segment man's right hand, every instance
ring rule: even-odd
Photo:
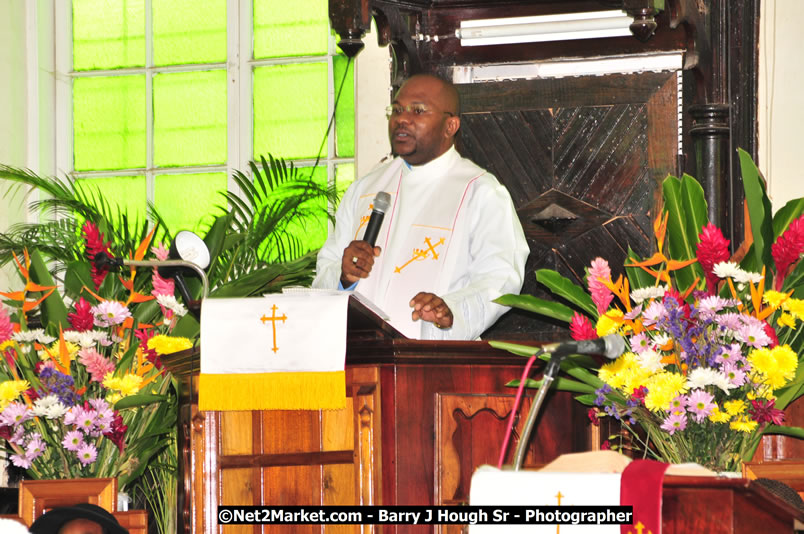
[[[342,257],[341,276],[341,283],[343,287],[348,287],[362,278],[366,278],[370,273],[374,263],[374,258],[380,255],[382,249],[378,246],[372,247],[365,241],[359,240],[354,240],[345,249]]]

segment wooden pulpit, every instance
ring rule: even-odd
[[[179,439],[181,466],[179,533],[321,532],[321,525],[262,526],[256,525],[217,525],[218,505],[403,505],[458,504],[468,502],[470,476],[478,465],[496,463],[515,392],[504,384],[520,377],[526,359],[492,348],[485,342],[421,341],[406,339],[355,299],[350,298],[346,362],[346,409],[334,411],[272,411],[198,412],[197,407],[198,356],[189,354],[164,359],[166,364],[182,383]],[[525,463],[527,467],[541,465],[564,453],[588,450],[600,441],[587,423],[586,409],[565,392],[552,392],[545,403]],[[445,527],[384,525],[381,532],[460,532],[460,526]],[[329,525],[326,532],[373,532],[381,530],[372,525]],[[527,397],[520,413],[526,414],[531,397]],[[509,449],[508,463],[516,443],[515,438]]]

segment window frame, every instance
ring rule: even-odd
[[[146,200],[154,203],[154,185],[156,175],[225,172],[229,191],[239,195],[241,192],[232,178],[235,171],[240,171],[250,177],[249,162],[254,159],[253,135],[254,117],[253,96],[254,70],[259,67],[276,65],[327,62],[327,122],[331,118],[335,108],[336,86],[334,75],[333,56],[338,53],[333,33],[328,36],[327,54],[314,56],[293,56],[265,59],[253,59],[253,0],[226,0],[227,20],[227,62],[157,67],[153,65],[153,41],[152,0],[144,0],[145,18],[145,67],[74,72],[72,57],[72,1],[54,2],[54,18],[56,83],[55,92],[55,164],[57,173],[79,179],[102,177],[144,176],[146,181]],[[225,69],[227,74],[227,159],[225,165],[195,165],[175,167],[155,167],[154,159],[153,75],[163,72],[207,71],[212,69]],[[73,80],[80,77],[130,75],[144,75],[146,87],[146,167],[120,170],[76,171],[74,167],[74,147],[72,86]],[[320,158],[319,167],[326,167],[328,184],[335,184],[337,165],[350,164],[355,165],[356,157],[338,157],[336,153],[336,125],[333,124],[326,141],[327,155]],[[315,158],[289,160],[298,168],[310,168],[315,162]],[[357,77],[353,75],[352,92],[356,91]],[[355,66],[353,61],[349,67],[355,72]]]

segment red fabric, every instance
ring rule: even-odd
[[[622,506],[633,506],[633,525],[621,525],[621,534],[661,534],[662,510],[662,486],[664,474],[669,465],[651,460],[633,460],[622,473],[620,502]]]

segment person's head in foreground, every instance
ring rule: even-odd
[[[32,525],[30,529],[31,534],[129,534],[128,530],[122,527],[117,520],[111,513],[96,505],[87,503],[81,503],[72,506],[55,508],[40,516]]]

